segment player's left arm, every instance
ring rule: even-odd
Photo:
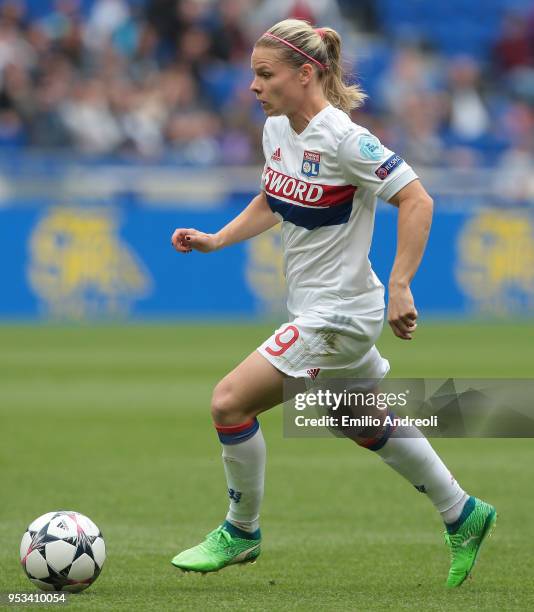
[[[401,339],[410,340],[417,326],[416,320],[418,315],[410,287],[411,282],[420,264],[426,245],[431,225],[433,209],[433,201],[418,179],[410,182],[387,201],[398,208],[397,250],[388,285],[389,298],[388,303],[388,321],[395,335]]]

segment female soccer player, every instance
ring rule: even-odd
[[[390,368],[375,346],[383,325],[384,289],[372,270],[368,259],[377,197],[398,207],[398,245],[389,281],[388,322],[397,338],[411,340],[416,329],[417,312],[409,285],[422,258],[431,223],[433,203],[412,168],[364,128],[353,123],[348,112],[362,103],[364,95],[357,86],[345,84],[340,61],[341,41],[337,32],[329,28],[315,29],[301,20],[285,20],[272,27],[256,41],[251,60],[254,77],[250,87],[267,115],[263,136],[265,163],[260,192],[236,218],[214,235],[191,229],[175,229],[171,242],[179,253],[215,251],[260,234],[281,221],[290,320],[216,385],[210,410],[220,439],[230,501],[227,519],[200,544],[177,555],[171,563],[185,571],[212,572],[231,564],[255,560],[260,553],[259,511],[264,488],[265,445],[257,415],[283,402],[283,381],[289,377],[370,379],[381,380]],[[373,439],[362,439],[358,443],[381,456],[384,461],[429,497],[444,520],[452,559],[447,585],[459,586],[470,573],[481,543],[497,518],[494,507],[465,493],[427,441],[415,428],[386,427]]]

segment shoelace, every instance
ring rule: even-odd
[[[210,549],[216,549],[223,538],[227,546],[231,544],[232,536],[221,526],[207,535],[207,540],[206,544],[208,544]]]

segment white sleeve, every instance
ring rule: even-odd
[[[267,162],[265,162],[261,176],[260,181],[260,191],[265,191],[265,179],[266,173],[268,166]]]
[[[267,132],[267,122],[264,124],[262,140],[262,145],[265,161],[260,181],[260,190],[265,192],[265,174],[268,167],[268,163]]]
[[[342,172],[350,184],[366,188],[384,201],[388,200],[409,183],[418,178],[415,172],[401,157],[382,145],[379,139],[366,130],[352,129],[344,137],[338,146],[338,159]]]

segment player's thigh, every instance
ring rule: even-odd
[[[214,391],[212,401],[212,414],[216,423],[223,425],[231,425],[238,424],[263,412],[283,402],[283,392],[285,375],[277,369],[255,350],[218,383]]]

